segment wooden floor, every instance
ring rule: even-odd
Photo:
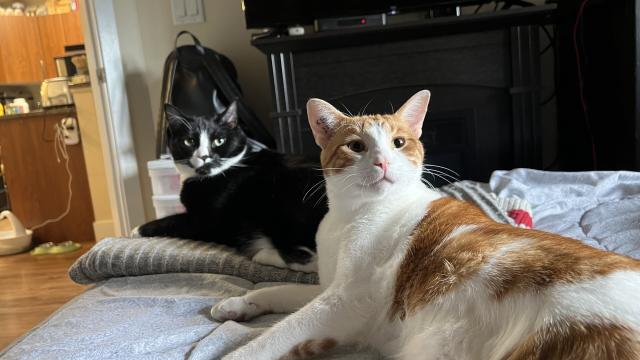
[[[32,256],[28,253],[0,257],[0,349],[4,348],[21,335],[45,319],[62,305],[85,290],[87,286],[78,285],[71,281],[66,273],[70,266],[77,258],[88,250],[95,243],[82,243],[82,249],[71,253],[56,255]]]

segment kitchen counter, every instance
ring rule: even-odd
[[[28,113],[7,115],[3,116],[0,116],[0,121],[9,119],[20,118],[24,118],[40,116],[47,115],[61,115],[74,114],[76,110],[74,105],[69,105],[65,106],[62,106],[44,109],[43,108],[39,109],[34,109]]]

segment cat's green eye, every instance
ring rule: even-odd
[[[184,144],[187,146],[191,147],[195,145],[195,139],[193,138],[187,138],[184,140]]]
[[[351,151],[358,153],[362,152],[366,150],[366,146],[365,145],[362,141],[358,140],[355,140],[348,143],[347,146]]]
[[[225,142],[225,138],[215,138],[213,142],[214,147],[218,147],[223,145]]]
[[[404,146],[406,143],[406,142],[405,138],[401,137],[400,137],[393,139],[393,143],[396,148],[400,148]]]

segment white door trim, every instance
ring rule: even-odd
[[[116,236],[128,235],[132,227],[144,223],[145,218],[141,188],[135,151],[122,61],[119,44],[113,0],[83,0],[80,7],[85,40],[85,45],[103,152],[105,156],[105,167]]]

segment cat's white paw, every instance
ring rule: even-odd
[[[139,232],[140,226],[137,226],[131,230],[130,234],[130,238],[138,238],[142,237]]]
[[[211,315],[213,319],[219,322],[223,322],[228,320],[241,321],[246,321],[264,313],[264,310],[255,304],[247,302],[244,297],[232,297],[221,301],[212,307],[211,311]]]
[[[287,265],[280,255],[276,249],[270,248],[263,248],[256,253],[252,258],[252,261],[259,263],[259,264],[268,265],[280,268],[287,268]]]
[[[318,266],[317,262],[314,258],[313,260],[306,264],[292,263],[288,264],[288,267],[293,270],[308,273],[318,272]]]

